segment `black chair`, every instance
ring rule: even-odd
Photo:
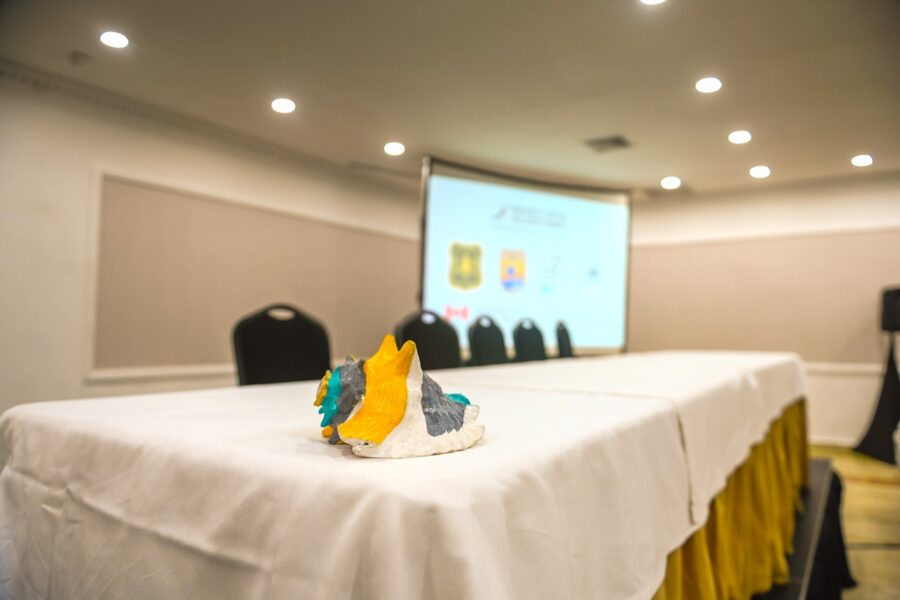
[[[540,360],[545,360],[547,357],[542,333],[533,321],[529,319],[523,319],[516,326],[513,332],[513,337],[516,354],[516,361],[520,362]]]
[[[239,383],[245,385],[273,383],[320,379],[331,366],[330,347],[327,333],[322,324],[292,306],[283,304],[273,304],[245,317],[236,324],[233,331],[233,344]]]
[[[556,327],[556,333],[558,353],[558,358],[570,358],[574,356],[570,335],[568,330],[564,322],[558,321]]]
[[[460,367],[462,363],[458,336],[454,327],[433,312],[427,310],[414,313],[408,316],[395,327],[395,337],[399,347],[408,340],[414,341],[417,348],[422,369],[427,370],[435,369],[456,368]]]
[[[498,325],[489,316],[480,316],[473,321],[468,330],[469,345],[471,357],[470,362],[472,366],[499,364],[509,362],[503,334]]]

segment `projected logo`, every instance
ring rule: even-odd
[[[471,290],[481,285],[482,281],[482,250],[479,244],[469,244],[453,243],[450,248],[451,256],[451,265],[449,275],[450,286],[463,290]]]
[[[512,292],[517,291],[523,288],[525,282],[526,268],[526,256],[524,252],[516,250],[505,250],[501,252],[500,265],[500,279],[502,287],[506,290]]]

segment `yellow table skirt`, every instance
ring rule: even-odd
[[[787,556],[791,553],[796,513],[803,509],[799,490],[808,483],[808,456],[805,403],[802,399],[788,407],[771,426],[765,439],[751,449],[750,457],[730,476],[724,489],[711,503],[709,517],[705,525],[691,536],[683,545],[668,556],[666,575],[662,585],[654,596],[655,600],[734,599],[749,599],[753,594],[768,591],[773,585],[787,583],[789,579]]]

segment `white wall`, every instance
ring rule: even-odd
[[[132,118],[0,80],[0,316],[0,411],[19,402],[230,385],[234,376],[221,370],[162,379],[137,372],[131,380],[87,381],[92,316],[94,244],[98,172],[103,171],[369,229],[412,239],[418,238],[418,195],[414,187],[359,177],[337,167],[267,155],[259,151],[186,133],[146,120]],[[672,196],[635,204],[632,241],[637,245],[680,244],[707,240],[748,238],[900,226],[900,172],[871,176],[862,173],[857,177],[786,187],[763,181],[757,190],[702,196]],[[810,364],[810,426],[813,440],[853,445],[866,426],[878,387],[881,364]]]
[[[360,176],[335,166],[280,156],[180,131],[155,122],[128,116],[0,80],[0,326],[0,411],[23,402],[228,385],[235,381],[230,373],[218,372],[160,380],[153,378],[88,383],[84,380],[89,366],[93,302],[93,275],[98,174],[103,171],[188,190],[413,239],[419,236],[417,187]]]
[[[721,194],[665,196],[634,204],[633,239],[634,246],[675,246],[710,241],[810,235],[825,233],[872,230],[900,227],[900,171],[872,174],[861,171],[857,176],[779,187],[775,181],[760,182],[756,189]],[[883,365],[878,363],[808,363],[810,394],[809,401],[810,433],[812,441],[851,446],[856,444],[868,425],[878,395]],[[895,283],[900,283],[900,272]]]
[[[719,194],[658,196],[650,200],[634,203],[633,245],[680,244],[721,240],[787,236],[893,228],[900,226],[900,172],[895,171],[869,175],[862,169],[858,175],[780,187],[774,182],[760,182],[757,188]]]

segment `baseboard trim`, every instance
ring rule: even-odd
[[[878,363],[855,363],[833,362],[805,362],[806,369],[809,374],[830,376],[867,376],[880,375],[882,371],[882,365]]]
[[[85,383],[117,383],[156,380],[213,378],[234,377],[235,369],[232,364],[202,364],[198,365],[174,365],[93,369],[85,377]]]
[[[810,445],[829,446],[843,448],[854,448],[858,442],[856,438],[830,435],[817,435],[813,433],[810,433],[809,438]]]
[[[90,369],[83,381],[88,384],[115,384],[136,382],[209,379],[218,380],[228,377],[236,378],[236,369],[234,364],[169,365],[138,367],[101,368]],[[344,358],[332,358],[332,365],[338,365],[343,364]]]
[[[99,368],[90,370],[84,380],[88,383],[99,383],[183,379],[218,378],[235,375],[235,367],[231,364],[198,364],[196,365],[170,365],[137,367]],[[822,362],[805,362],[808,374],[820,376],[876,376],[881,374],[882,365],[875,363],[844,363]],[[332,364],[340,364],[343,359],[335,359]]]
[[[809,396],[808,411],[810,443],[843,447],[854,447],[867,428],[875,405],[882,377],[883,365],[875,363],[844,363],[810,362],[806,364],[808,378]]]

